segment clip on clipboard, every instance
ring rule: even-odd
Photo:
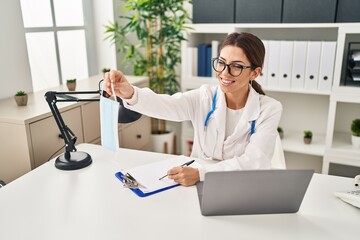
[[[169,159],[164,160],[157,162],[147,164],[130,169],[126,171],[116,173],[115,175],[124,185],[124,187],[128,188],[140,197],[144,197],[149,196],[181,185],[168,178],[160,178],[167,173],[168,170],[176,166],[182,166],[189,161],[190,158],[185,156],[177,156]],[[194,164],[196,166],[200,164]]]
[[[150,192],[143,192],[139,187],[135,187],[125,186],[128,188],[138,196],[141,197],[145,197],[164,191],[178,186],[181,184],[178,184],[170,186],[160,189]],[[115,175],[121,182],[125,184],[124,174],[121,172],[117,172]]]

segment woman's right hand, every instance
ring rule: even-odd
[[[111,95],[115,94],[117,96],[123,99],[129,99],[133,96],[134,92],[134,90],[133,86],[129,83],[124,74],[120,71],[114,70],[109,71],[111,72],[106,72],[104,78],[104,83],[105,91]],[[113,84],[114,92],[114,94],[112,90],[111,84]]]

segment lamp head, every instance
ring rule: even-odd
[[[128,109],[124,107],[124,104],[122,99],[118,97],[117,96],[117,101],[120,103],[119,106],[118,123],[130,123],[135,121],[139,119],[139,118],[143,115],[139,113]]]

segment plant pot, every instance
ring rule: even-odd
[[[312,142],[312,138],[310,137],[304,137],[304,143],[306,144],[310,144]]]
[[[352,135],[351,138],[351,140],[353,147],[358,148],[360,148],[360,136],[356,136]]]
[[[168,133],[160,134],[151,134],[150,140],[151,138],[152,151],[156,152],[165,153],[172,153],[174,137],[174,131],[169,131]]]
[[[17,96],[15,95],[14,97],[16,102],[18,106],[26,106],[27,104],[28,99],[28,95]]]
[[[69,91],[75,91],[76,87],[76,82],[67,82],[66,85],[67,83],[67,87]]]

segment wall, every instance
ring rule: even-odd
[[[32,86],[30,68],[27,53],[26,43],[21,11],[20,1],[8,0],[1,0],[0,3],[0,68],[1,75],[0,82],[0,99],[1,99],[13,96],[17,91],[22,90],[28,92],[32,92]]]
[[[108,24],[110,21],[114,21],[114,9],[112,0],[93,0],[93,14],[92,23],[94,27],[94,38],[96,49],[97,67],[100,73],[103,68],[107,68],[116,69],[117,66],[116,61],[116,51],[115,46],[111,44],[110,40],[104,40],[106,35],[105,34],[105,30],[104,25]]]

